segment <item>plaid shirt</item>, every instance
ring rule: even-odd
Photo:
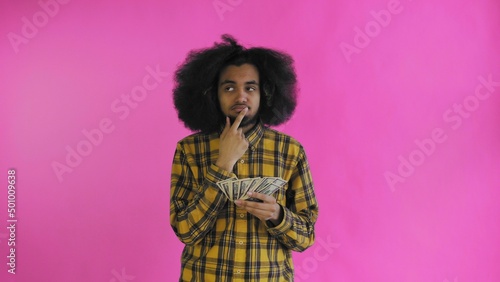
[[[219,139],[220,133],[206,134],[199,133],[191,135],[178,142],[172,167],[170,210],[170,223],[176,235],[185,245],[181,259],[182,266],[180,281],[293,281],[293,267],[291,251],[304,251],[314,243],[314,226],[318,213],[318,206],[315,196],[309,167],[303,147],[291,137],[258,124],[246,134],[249,144],[249,148],[236,164],[232,172],[226,171],[214,165],[218,157]],[[264,222],[231,202],[216,185],[218,181],[233,177],[243,178],[269,176],[280,177],[289,182],[274,194],[284,213],[283,221],[275,227],[269,222]]]

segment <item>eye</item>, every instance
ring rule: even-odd
[[[249,87],[248,86],[247,91],[252,92],[257,90],[257,88],[255,87]]]
[[[226,88],[225,86],[225,91],[233,91],[234,89],[235,88],[231,86],[227,86]]]

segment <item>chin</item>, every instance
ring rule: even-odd
[[[257,114],[253,116],[245,116],[240,124],[239,128],[240,127],[244,127],[248,125],[255,124],[258,120]],[[237,117],[230,117],[230,121],[232,125]]]

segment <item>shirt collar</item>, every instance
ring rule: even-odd
[[[261,139],[264,133],[264,125],[259,121],[256,125],[245,134],[246,137],[249,142],[249,147],[251,148],[255,148]]]

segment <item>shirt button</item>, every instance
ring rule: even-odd
[[[242,245],[243,243],[243,241],[239,241],[239,244]]]
[[[253,146],[250,148],[252,152],[253,150],[254,152],[255,148]]]
[[[239,218],[244,218],[246,216],[243,214],[238,215],[241,217]]]
[[[235,271],[239,274],[241,273],[241,270],[239,270]]]
[[[241,158],[240,163],[242,163],[243,165],[244,161],[243,158],[242,160]]]

